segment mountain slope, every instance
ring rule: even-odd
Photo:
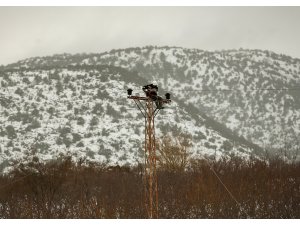
[[[149,82],[156,80],[159,85],[187,104],[192,103],[201,113],[205,113],[210,117],[225,125],[247,139],[265,148],[278,149],[285,149],[298,148],[299,144],[298,138],[300,130],[300,60],[268,51],[254,50],[233,50],[209,52],[196,49],[189,49],[174,47],[158,47],[149,46],[142,48],[131,48],[111,51],[99,54],[56,55],[52,57],[40,57],[28,59],[10,65],[6,68],[24,68],[29,67],[37,68],[45,66],[88,65],[112,65],[135,71]]]
[[[256,50],[236,50],[209,52],[195,49],[174,48],[166,47],[159,48],[152,47],[146,47],[112,51],[108,53],[85,58],[80,64],[107,64],[119,66],[137,72],[146,79],[151,80],[155,79],[167,90],[180,99],[195,106],[201,111],[232,129],[249,140],[262,146],[272,148],[290,148],[299,144],[298,138],[300,130],[300,60],[266,51]]]
[[[19,163],[34,155],[44,160],[50,160],[58,154],[69,152],[76,158],[85,157],[92,161],[103,162],[107,161],[112,164],[138,163],[143,158],[143,143],[144,121],[134,103],[128,100],[126,94],[126,90],[129,86],[134,89],[134,93],[139,90],[147,81],[134,72],[130,72],[122,68],[104,65],[71,65],[49,66],[30,68],[12,68],[8,66],[0,74],[1,89],[0,94],[0,157],[2,170],[7,169],[11,163]],[[198,156],[204,154],[220,156],[234,153],[243,156],[253,155],[253,149],[259,150],[256,146],[237,136],[204,114],[199,114],[197,109],[175,98],[170,106],[159,114],[156,121],[157,127],[156,133],[158,138],[168,134],[174,137],[180,136],[192,142],[191,154]]]

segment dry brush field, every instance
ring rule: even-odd
[[[251,160],[245,162],[238,158],[230,158],[217,161],[211,160],[190,159],[185,169],[172,169],[160,165],[158,172],[159,218],[300,218],[300,163],[287,164],[277,159],[267,161]],[[106,165],[91,164],[81,161],[73,162],[69,156],[63,156],[56,160],[45,164],[39,162],[39,158],[34,158],[30,163],[16,167],[10,174],[0,176],[0,218],[146,218],[143,201],[142,167],[110,167]]]

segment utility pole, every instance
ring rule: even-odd
[[[128,97],[129,99],[133,99],[139,109],[143,115],[145,119],[145,160],[143,181],[144,185],[144,198],[145,208],[149,219],[158,218],[159,214],[158,209],[158,189],[157,184],[156,161],[156,152],[155,129],[155,124],[154,120],[159,111],[164,108],[163,105],[171,102],[169,93],[165,94],[165,99],[157,95],[158,89],[157,85],[150,84],[145,86],[141,89],[144,91],[145,95],[144,97],[136,96],[132,96],[132,89],[127,89]]]

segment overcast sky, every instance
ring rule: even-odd
[[[277,53],[283,53],[300,59],[300,31],[299,27],[300,15],[300,7],[0,7],[0,66],[26,58],[36,56],[42,56],[63,53],[101,52],[113,49],[151,45],[164,46],[164,45],[213,50],[245,48],[271,50]]]

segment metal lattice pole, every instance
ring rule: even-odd
[[[155,137],[154,114],[154,109],[152,100],[148,100],[146,103],[146,117],[145,138],[146,136],[145,143],[145,151],[146,155],[145,168],[145,177],[144,181],[145,199],[146,199],[145,203],[145,207],[149,218],[158,218],[158,194],[157,185],[156,162],[156,148]]]
[[[151,96],[153,86],[157,91],[158,87],[151,84],[144,87],[144,92],[146,93],[146,97],[135,96],[131,96],[132,90],[128,88],[128,98],[133,99],[143,115],[145,119],[145,155],[144,176],[143,180],[144,186],[144,200],[145,208],[148,218],[159,218],[158,203],[158,188],[157,181],[156,160],[157,162],[156,153],[155,128],[155,122],[154,124],[155,117],[161,108],[163,104],[171,102],[169,93],[166,94],[166,99],[159,97],[155,91],[154,96]],[[146,89],[150,87],[150,90]],[[145,101],[145,104],[141,103]]]

